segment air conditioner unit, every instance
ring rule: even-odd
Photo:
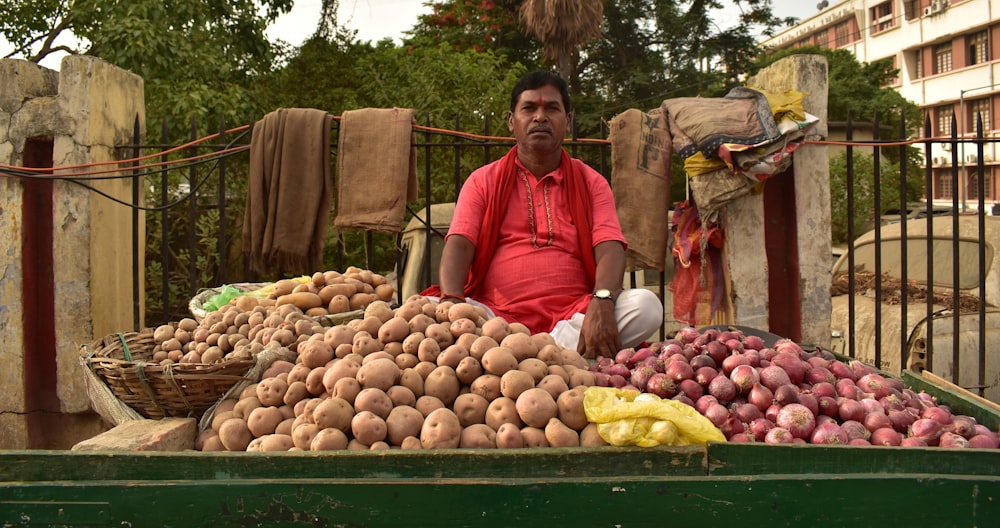
[[[923,15],[925,16],[929,16],[935,13],[935,11],[929,6],[923,8]]]

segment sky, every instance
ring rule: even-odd
[[[356,31],[358,40],[376,42],[384,38],[391,38],[400,43],[404,32],[412,29],[420,15],[430,12],[424,0],[341,0],[338,15],[340,25]],[[267,31],[269,38],[283,40],[295,46],[301,44],[315,29],[321,4],[321,0],[295,0],[293,9],[278,19]],[[794,17],[804,19],[819,11],[815,8],[819,0],[772,0],[772,10],[777,17]],[[41,62],[48,68],[58,69],[61,57],[52,57]],[[5,55],[11,48],[0,38],[0,56]],[[731,13],[724,10],[720,15],[719,24],[725,24]],[[839,1],[833,0],[831,4]]]

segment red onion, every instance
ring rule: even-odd
[[[886,414],[879,412],[872,412],[865,415],[862,422],[868,430],[873,432],[878,429],[887,428],[895,430],[893,424]]]
[[[876,373],[870,373],[859,378],[856,383],[857,385],[863,392],[872,394],[875,399],[880,399],[888,395],[890,387],[883,376]]]
[[[950,432],[944,432],[940,437],[938,446],[942,448],[965,448],[969,447],[969,441],[960,435]]]
[[[641,391],[645,391],[649,380],[656,372],[652,367],[642,366],[634,370],[633,370],[629,379],[629,383]]]
[[[751,366],[747,364],[742,364],[735,367],[729,375],[736,387],[739,394],[747,394],[755,384],[760,380],[756,370]]]
[[[881,414],[885,414],[885,410],[879,401],[871,398],[864,398],[859,400],[862,405],[864,409],[865,414],[876,412]]]
[[[664,372],[674,381],[678,383],[684,380],[693,378],[696,372],[686,360],[681,359],[669,361],[665,368]]]
[[[624,348],[619,351],[615,356],[614,361],[616,364],[628,366],[630,361],[632,357],[637,351],[633,348]]]
[[[901,396],[897,396],[896,394],[890,394],[880,399],[879,402],[884,410],[888,412],[890,410],[903,410],[906,406],[904,401]]]
[[[757,441],[764,441],[765,438],[768,432],[775,427],[772,421],[765,418],[757,418],[749,423],[748,428],[749,431]]]
[[[734,415],[731,412],[723,424],[718,427],[729,440],[736,434],[743,434],[747,433],[747,426]]]
[[[840,425],[832,422],[828,422],[820,425],[817,425],[810,435],[810,443],[815,444],[821,444],[844,445],[848,444],[849,439],[847,434]]]
[[[793,436],[787,429],[780,427],[774,427],[765,434],[764,442],[768,444],[788,444],[793,443]]]
[[[856,360],[852,360],[848,363],[850,367],[854,373],[856,379],[859,379],[865,375],[878,373],[877,369],[860,361]]]
[[[777,387],[774,391],[774,402],[780,405],[786,405],[792,403],[798,403],[799,389],[793,385],[788,384]]]
[[[913,436],[921,438],[930,446],[934,446],[938,444],[939,439],[943,432],[943,425],[934,420],[925,418],[919,418],[910,427],[909,436]]]
[[[721,402],[730,402],[737,396],[737,389],[735,385],[728,377],[721,375],[717,376],[709,383],[708,388],[709,393],[717,398]]]
[[[697,371],[699,368],[706,367],[710,367],[717,370],[717,365],[715,361],[709,355],[702,353],[704,354],[699,354],[692,358],[689,363],[690,363],[691,367]]]
[[[613,374],[609,376],[609,381],[610,385],[620,389],[626,386],[628,382],[623,376],[617,374]]]
[[[845,378],[853,380],[857,379],[854,373],[847,364],[840,361],[831,361],[827,368],[837,379],[841,379]]]
[[[989,430],[989,428],[981,424],[977,423],[975,426],[975,430],[977,435],[980,434],[992,434],[993,432]]]
[[[933,420],[942,425],[947,425],[951,424],[954,418],[951,412],[943,406],[928,407],[922,411],[920,417]]]
[[[704,388],[697,382],[691,379],[686,379],[677,384],[677,391],[685,394],[690,400],[694,401],[702,397],[704,393]]]
[[[833,384],[825,382],[812,385],[811,392],[818,398],[825,396],[830,397],[835,399],[838,395],[835,388]]]
[[[853,446],[871,446],[871,443],[867,439],[861,438],[854,438],[849,441],[848,445]]]
[[[770,362],[777,353],[773,348],[764,348],[759,350],[759,354],[762,362],[765,361]]]
[[[773,391],[778,387],[782,385],[786,385],[791,383],[788,373],[784,369],[776,365],[773,364],[761,369],[759,373],[760,382],[766,387]]]
[[[706,344],[704,348],[704,353],[710,357],[717,365],[721,365],[725,358],[731,354],[724,344],[716,341],[713,341]]]
[[[776,422],[777,416],[781,409],[782,405],[775,403],[768,407],[765,411],[765,418],[773,422]]]
[[[890,410],[887,415],[894,429],[901,433],[906,433],[910,427],[917,418],[915,414],[905,410]]]
[[[872,445],[881,446],[900,446],[902,439],[902,435],[890,427],[875,429],[871,434],[870,441]]]
[[[661,398],[666,399],[673,397],[677,391],[676,383],[665,373],[656,373],[649,377],[646,387],[646,391],[655,395]]]
[[[814,356],[810,357],[806,360],[813,369],[819,367],[828,369],[828,365],[832,362],[831,361],[822,357]]]
[[[744,346],[741,340],[736,338],[728,339],[729,340],[724,341],[726,348],[732,353],[738,353],[743,352]]]
[[[616,363],[610,367],[607,373],[612,376],[617,375],[627,379],[631,376],[631,372],[626,365]]]
[[[976,448],[996,449],[1000,447],[1000,438],[995,434],[992,433],[988,434],[978,434],[974,435],[968,439],[969,447]]]
[[[840,378],[835,384],[837,395],[841,397],[854,400],[860,400],[863,396],[863,391],[856,386],[855,382],[847,378]]]
[[[835,383],[837,378],[826,368],[821,366],[815,366],[806,371],[804,381],[812,385],[823,382],[831,383]]]
[[[801,392],[798,397],[798,402],[808,408],[815,417],[819,412],[819,406],[817,398],[812,394],[808,392]]]
[[[637,364],[636,368],[643,367],[648,367],[653,368],[654,372],[661,373],[665,371],[665,362],[654,355],[645,359]]]
[[[839,401],[839,416],[841,421],[854,420],[859,422],[863,422],[864,416],[864,408],[860,401],[851,399],[844,398]]]
[[[855,420],[847,420],[842,423],[841,426],[851,440],[858,438],[867,440],[870,436],[871,432],[860,422]]]
[[[730,411],[723,405],[718,403],[714,403],[709,405],[703,415],[710,420],[716,427],[721,427],[730,416]]]
[[[967,439],[970,438],[976,434],[976,427],[975,429],[976,421],[972,417],[961,415],[955,416],[952,422],[952,432],[953,432]]]
[[[754,335],[749,335],[744,338],[744,349],[760,350],[766,347],[765,342],[764,344],[763,339],[758,336]]]
[[[821,424],[830,422],[835,423],[839,423],[836,418],[822,414],[818,414],[816,417],[817,426]]]
[[[803,382],[805,373],[808,368],[808,363],[804,362],[798,355],[788,352],[783,352],[779,351],[770,361],[770,366],[777,366],[784,369],[791,383],[797,385]]]
[[[751,389],[747,397],[749,403],[756,406],[760,411],[766,411],[773,403],[774,396],[772,391],[760,383],[756,383]]]
[[[725,343],[726,342],[733,339],[742,341],[743,337],[742,333],[736,330],[724,330],[726,331],[721,331],[717,334],[716,339],[717,341]]]
[[[839,407],[835,398],[830,396],[821,396],[817,398],[819,414],[835,418],[839,418]]]
[[[712,380],[720,374],[720,371],[713,367],[704,366],[699,368],[695,371],[694,380],[704,387],[708,386]]]
[[[772,348],[773,348],[780,353],[785,352],[789,352],[794,353],[796,357],[800,357],[800,355],[804,352],[800,345],[791,340],[787,339],[779,339]]]
[[[776,422],[777,426],[787,429],[795,438],[808,439],[815,427],[815,417],[809,409],[802,404],[792,403],[785,406],[779,411]]]
[[[602,372],[594,372],[595,385],[601,387],[606,387],[610,386],[610,375]]]
[[[679,392],[670,399],[681,402],[689,406],[694,407],[696,403],[683,392]]]
[[[732,411],[741,422],[748,423],[760,418],[763,418],[763,412],[753,404],[747,403],[743,403],[741,404],[734,404],[730,407]]]
[[[724,358],[721,364],[723,373],[728,376],[738,365],[748,365],[746,358],[740,354],[734,354]]]
[[[730,442],[737,443],[749,443],[755,441],[748,433],[737,433],[726,439]]]
[[[901,441],[900,446],[905,447],[928,447],[927,442],[923,438],[917,437],[904,437]]]
[[[705,415],[707,410],[711,404],[717,404],[720,402],[714,396],[707,394],[695,400],[694,408],[701,414]]]
[[[700,337],[700,332],[693,327],[683,327],[677,331],[674,338],[683,343],[688,343],[692,342]]]
[[[755,350],[745,350],[742,355],[746,358],[747,364],[755,368],[761,368],[761,358],[759,353]]]

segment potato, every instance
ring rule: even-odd
[[[265,452],[272,452],[287,451],[292,448],[294,444],[291,436],[282,434],[270,434],[261,438],[260,451]]]
[[[565,367],[560,364],[553,364],[548,366],[549,375],[555,375],[563,379],[563,380],[568,386],[570,379],[568,371]]]
[[[420,344],[426,336],[421,332],[411,332],[402,340],[402,351],[408,354],[417,355]]]
[[[280,306],[288,304],[294,305],[295,307],[304,312],[309,309],[324,306],[321,297],[315,293],[307,291],[299,291],[277,297],[276,302],[276,306]]]
[[[314,396],[318,396],[328,391],[325,385],[325,381],[328,369],[326,366],[321,366],[310,369],[308,374],[304,382],[310,395]]]
[[[275,282],[273,286],[273,296],[278,297],[289,294],[294,290],[294,288],[300,284],[300,282],[293,279],[282,279]]]
[[[427,337],[438,342],[439,348],[443,349],[446,348],[454,343],[454,337],[451,331],[449,323],[438,323],[434,324],[428,325],[424,332]]]
[[[414,406],[416,401],[416,396],[413,391],[406,387],[401,385],[395,385],[385,392],[392,402],[394,408],[401,405]]]
[[[245,420],[253,409],[262,406],[262,404],[256,396],[250,396],[241,398],[234,407],[232,411],[232,417],[243,419]]]
[[[383,349],[383,345],[378,339],[368,332],[360,329],[355,335],[352,347],[352,352],[364,356]]]
[[[266,407],[260,407],[253,409],[247,419],[247,424],[248,428],[254,437],[261,437],[269,434],[273,434],[277,426],[283,419],[280,411],[277,407],[271,406]]]
[[[257,384],[256,395],[261,404],[265,406],[278,406],[283,404],[284,395],[288,388],[288,383],[280,378],[276,377],[264,379]]]
[[[536,357],[544,362],[548,365],[561,365],[563,362],[562,347],[555,345],[547,345],[538,350]]]
[[[347,312],[351,310],[350,299],[347,295],[336,294],[331,297],[331,299],[327,305],[327,311],[332,314],[338,314]]]
[[[469,348],[470,355],[478,360],[481,360],[486,351],[487,351],[500,345],[491,337],[486,335],[482,335],[477,338]]]
[[[589,366],[589,362],[579,354],[576,350],[567,348],[561,348],[562,364],[565,366],[570,366],[582,369],[587,369]]]
[[[211,429],[217,432],[224,421],[235,416],[233,410],[224,411],[220,411],[217,409],[213,417],[211,424]]]
[[[569,384],[570,388],[596,386],[596,379],[594,373],[582,368],[577,368],[570,371],[569,370],[570,380]]]
[[[506,320],[501,317],[493,317],[484,322],[481,328],[482,335],[490,337],[498,344],[512,332]]]
[[[356,378],[364,389],[374,388],[384,391],[396,384],[401,373],[400,369],[392,359],[378,358],[362,365],[357,371]]]
[[[467,349],[456,344],[454,344],[449,346],[442,351],[438,355],[435,362],[440,366],[448,366],[454,369],[458,367],[459,363],[465,358],[470,357]]]
[[[424,394],[435,397],[442,401],[445,406],[450,406],[455,400],[459,393],[460,387],[460,383],[453,368],[446,366],[439,366],[430,373],[424,381]]]
[[[200,451],[205,451],[206,442],[214,442],[218,441],[218,432],[215,430],[210,428],[202,431],[196,436],[194,443],[194,449]]]
[[[362,388],[359,382],[354,378],[342,378],[335,384],[332,391],[331,390],[329,395],[343,399],[353,405]]]
[[[471,304],[462,302],[452,303],[447,312],[447,321],[454,322],[460,319],[466,319],[473,322],[478,318],[478,314],[475,309],[475,306]]]
[[[346,325],[336,325],[325,330],[323,337],[324,342],[331,346],[335,350],[340,344],[352,344],[356,330]]]
[[[464,428],[461,432],[460,438],[459,447],[464,448],[470,448],[489,449],[497,447],[496,440],[496,432],[486,424],[480,423],[476,423]]]
[[[501,394],[506,397],[515,400],[525,391],[535,387],[535,381],[531,374],[524,371],[515,369],[507,372],[501,376],[500,387]]]
[[[354,408],[345,400],[335,397],[331,397],[320,401],[312,412],[312,421],[322,429],[333,428],[346,432],[350,429],[352,420],[355,415]]]
[[[430,337],[425,337],[418,345],[417,357],[422,361],[437,364],[437,358],[441,351],[441,346],[438,341]]]
[[[436,409],[445,408],[444,403],[439,399],[435,397],[427,395],[425,395],[418,398],[415,407],[425,418],[427,416]]]
[[[478,423],[485,423],[486,412],[490,402],[480,395],[469,392],[458,396],[455,401],[452,408],[463,428]]]
[[[413,316],[408,322],[411,333],[419,333],[426,334],[426,329],[430,326],[437,323],[434,319],[422,313],[420,313]]]
[[[323,366],[334,358],[334,349],[329,344],[322,340],[310,339],[298,345],[296,349],[300,363],[310,368],[314,368]]]
[[[515,425],[519,428],[523,427],[523,422],[517,411],[515,400],[501,396],[491,401],[487,409],[485,423],[495,430],[498,430],[503,423],[510,423]]]
[[[418,437],[414,436],[410,436],[405,438],[404,438],[400,445],[400,448],[406,450],[422,449],[421,443]]]
[[[545,376],[542,380],[538,382],[537,387],[538,388],[546,390],[554,399],[558,398],[560,394],[569,390],[569,388],[565,380],[557,374],[550,374]]]
[[[349,441],[347,435],[341,430],[333,428],[329,428],[320,430],[313,439],[309,446],[309,450],[314,451],[341,450],[347,449]]]
[[[473,320],[466,318],[461,318],[451,322],[448,326],[454,340],[458,339],[463,335],[467,334],[476,335],[477,328],[476,324]]]
[[[471,356],[467,356],[462,359],[455,368],[456,372],[456,375],[461,383],[466,386],[471,385],[474,380],[483,374],[483,370],[479,361],[475,358]]]
[[[199,450],[207,452],[213,452],[224,451],[226,450],[221,441],[220,437],[217,433],[204,439],[203,443],[199,449]]]
[[[283,401],[284,405],[294,405],[298,402],[308,397],[312,396],[309,391],[305,382],[303,381],[296,381],[289,384],[284,396]]]
[[[385,420],[381,417],[369,411],[361,411],[356,414],[351,422],[351,430],[355,439],[365,445],[370,446],[374,443],[385,439],[387,432],[387,426]]]
[[[408,437],[418,437],[424,422],[424,415],[414,407],[409,405],[398,405],[392,409],[386,419],[387,431],[386,439],[390,445],[401,446],[404,440]]]
[[[498,448],[524,448],[524,441],[521,434],[520,428],[516,425],[512,423],[502,423],[496,433],[496,444]]]
[[[386,393],[380,389],[376,388],[364,388],[355,398],[354,407],[356,414],[366,410],[384,419],[386,418],[393,407],[392,401]]]
[[[334,361],[326,367],[322,382],[327,391],[331,391],[337,382],[343,378],[355,378],[358,372],[361,367],[361,363],[347,358],[343,358]]]
[[[458,418],[452,410],[445,408],[434,409],[425,419],[420,434],[421,446],[426,449],[458,448],[460,441],[462,428]]]
[[[583,404],[584,396],[584,391],[580,390],[567,390],[559,395],[556,400],[558,411],[557,416],[561,422],[570,428],[576,431],[581,431],[589,423],[587,419]]]
[[[548,373],[548,366],[542,361],[536,358],[527,358],[518,363],[518,370],[526,372],[532,376],[532,378],[536,384],[544,378]]]
[[[394,317],[394,313],[389,303],[381,299],[376,299],[366,306],[364,312],[364,317],[376,317],[381,320],[384,324]],[[403,320],[404,324],[407,320]]]
[[[500,347],[505,347],[511,350],[519,363],[525,359],[537,357],[538,350],[531,338],[530,334],[518,333],[512,333],[504,338],[500,343]]]
[[[384,322],[378,329],[378,338],[382,343],[401,342],[410,335],[410,329],[408,321],[400,317],[392,317]]]
[[[499,346],[486,351],[482,357],[481,362],[485,371],[495,375],[500,376],[509,371],[517,368],[518,361],[510,348]]]
[[[157,327],[154,331],[153,336],[154,342],[158,343],[162,343],[170,339],[174,338],[176,330],[172,325],[166,324]]]
[[[521,429],[521,432],[525,447],[532,448],[540,448],[549,447],[548,441],[545,435],[544,429],[530,426],[526,426]]]
[[[394,360],[397,366],[402,370],[415,367],[420,361],[418,357],[414,354],[405,353],[401,353],[395,357]]]
[[[599,435],[597,424],[595,423],[590,423],[580,431],[580,445],[586,447],[594,447],[605,446],[609,444]]]
[[[275,429],[275,434],[284,434],[291,435],[293,430],[294,418],[287,418],[278,424],[278,425]]]
[[[545,427],[545,437],[548,443],[552,447],[580,447],[580,442],[579,433],[566,425],[557,418],[551,418]]]
[[[370,450],[388,450],[392,448],[387,442],[383,441],[377,441],[370,446]]]
[[[558,407],[555,400],[549,392],[543,389],[537,388],[533,388],[527,390],[520,394],[516,401],[516,407],[517,413],[525,424],[532,427],[543,428],[546,426],[550,419],[555,417],[558,413]]]
[[[500,388],[502,377],[492,374],[483,374],[470,383],[470,392],[478,394],[491,401],[502,395]]]
[[[414,368],[407,368],[402,370],[400,375],[399,384],[407,388],[418,398],[424,395],[424,377],[419,374]]]
[[[247,422],[240,418],[229,418],[222,423],[219,430],[220,441],[227,451],[245,451],[250,443],[253,439],[253,435],[248,427]]]
[[[422,361],[412,368],[425,380],[431,372],[438,367],[434,362]]]

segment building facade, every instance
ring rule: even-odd
[[[923,130],[925,137],[951,138],[953,131],[958,138],[975,138],[978,119],[982,119],[984,137],[1000,139],[995,117],[1000,100],[1000,0],[847,0],[839,2],[820,2],[816,14],[762,42],[764,46],[780,49],[814,45],[851,51],[861,63],[889,58],[900,73],[892,86],[905,97],[921,107],[933,130]],[[929,160],[933,174],[933,187],[928,193],[933,200],[950,203],[957,196],[963,210],[975,210],[978,202],[979,178],[983,179],[985,203],[988,211],[995,210],[1000,198],[998,174],[1000,163],[996,143],[986,142],[981,161],[975,144],[959,142],[956,146],[934,143]],[[957,187],[954,175],[958,168]]]

